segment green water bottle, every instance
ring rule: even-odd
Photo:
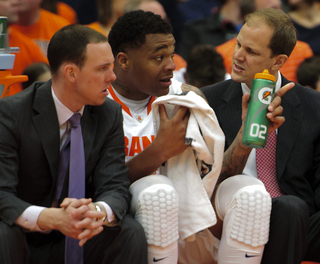
[[[257,73],[254,78],[252,82],[249,103],[242,140],[242,143],[246,146],[253,148],[261,148],[265,147],[267,139],[269,126],[269,120],[266,116],[268,112],[267,108],[273,99],[275,90],[275,76],[271,75],[266,68],[262,73]]]

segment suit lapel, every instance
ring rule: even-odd
[[[81,121],[81,125],[83,138],[85,151],[85,156],[86,162],[88,161],[94,141],[96,133],[97,133],[98,121],[98,115],[92,113],[92,106],[86,106]]]
[[[35,97],[33,107],[36,113],[32,119],[37,132],[41,142],[47,159],[49,164],[51,173],[54,179],[57,177],[59,161],[60,143],[59,129],[59,125],[56,110],[52,96],[51,91],[51,80],[39,87],[35,87]]]
[[[297,109],[301,102],[295,91],[295,88],[291,88],[282,98],[282,102],[281,104],[283,107],[283,116],[285,117],[285,121],[283,125],[278,129],[277,144],[277,175],[279,179],[282,175],[291,153],[294,145],[297,139],[299,129],[301,125],[303,118],[303,113]],[[289,82],[284,78],[282,78],[282,86]]]
[[[224,131],[230,131],[226,140],[226,147],[230,146],[237,134],[242,123],[241,115],[242,113],[242,109],[241,105],[242,99],[242,92],[241,85],[235,82],[231,82],[229,86],[226,90],[221,99],[225,102],[218,108],[220,118],[219,122]]]

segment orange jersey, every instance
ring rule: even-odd
[[[62,16],[64,18],[71,24],[76,24],[77,22],[77,14],[75,10],[70,6],[67,4],[63,2],[57,2],[57,11],[58,15]]]
[[[64,26],[70,24],[67,20],[60,16],[43,9],[41,9],[40,17],[37,22],[32,25],[28,26],[17,24],[12,25],[11,27],[19,31],[23,34],[34,40],[40,47],[46,57],[48,44],[50,40],[54,33]]]
[[[12,75],[21,75],[25,68],[31,64],[37,62],[43,62],[48,63],[47,57],[43,55],[39,47],[29,38],[24,35],[14,28],[8,27],[9,41],[10,47],[19,47],[20,51],[19,53],[15,53],[15,59],[13,69],[8,69]],[[21,83],[17,83],[10,86],[9,95],[12,95],[22,90]]]
[[[287,79],[292,81],[297,82],[297,78],[296,73],[299,66],[301,62],[308,58],[314,55],[310,47],[307,43],[297,40],[296,45],[286,63],[281,67],[280,71]],[[236,38],[234,38],[216,47],[217,52],[220,53],[223,58],[225,67],[227,72],[231,74],[232,64],[233,53],[236,43],[237,43]]]

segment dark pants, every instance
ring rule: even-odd
[[[261,264],[301,264],[301,262],[304,258],[305,253],[307,249],[307,238],[309,226],[309,210],[307,205],[304,201],[297,197],[289,195],[285,195],[272,199],[272,208],[270,222],[270,229],[269,240],[265,247]]]
[[[320,262],[320,212],[317,212],[317,213],[311,216],[310,219],[310,223],[308,237],[308,243],[307,252],[304,258],[304,260],[306,260]]]
[[[147,245],[144,231],[141,225],[133,219],[131,215],[126,215],[121,222],[121,227],[104,227],[104,231],[87,241],[84,246],[84,264],[97,264],[101,263],[106,264],[117,264],[136,263],[147,264]],[[0,264],[64,264],[64,251],[65,237],[59,232],[53,231],[48,234],[30,233],[24,233],[21,228],[15,225],[11,227],[0,221]]]

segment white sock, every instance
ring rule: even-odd
[[[178,258],[178,250],[177,241],[174,242],[168,246],[163,248],[163,247],[156,246],[149,244],[148,245],[148,264],[153,264],[157,263],[162,264],[177,264]]]

